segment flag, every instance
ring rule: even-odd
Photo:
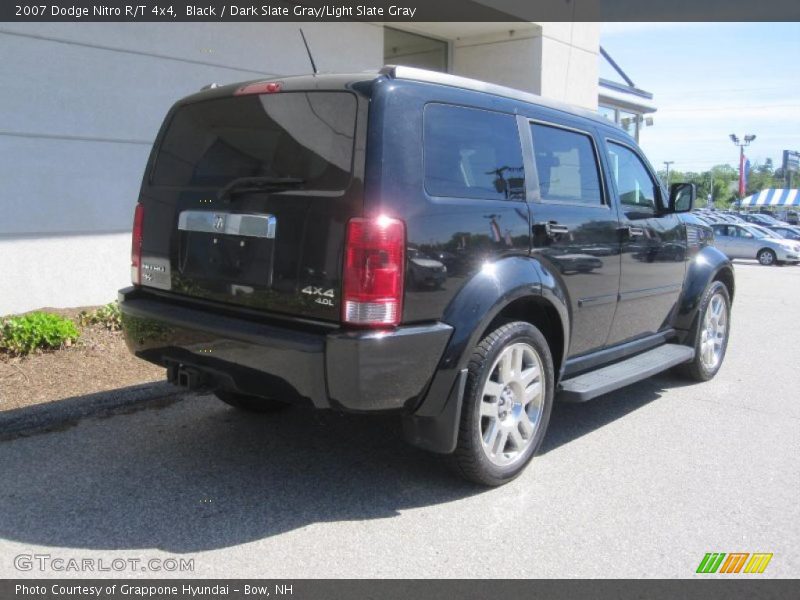
[[[748,178],[748,174],[750,167],[750,162],[743,153],[741,154],[740,161],[739,193],[739,197],[744,197],[746,193],[747,184]]]
[[[490,235],[491,239],[495,242],[500,242],[502,239],[501,231],[499,225],[493,215],[490,222]]]

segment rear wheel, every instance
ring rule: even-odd
[[[457,448],[449,460],[457,472],[467,479],[484,485],[495,486],[508,482],[520,474],[541,444],[549,421],[553,401],[554,377],[552,357],[546,340],[537,328],[527,322],[513,322],[502,326],[487,335],[476,347],[470,359]]]
[[[775,252],[770,249],[761,249],[757,255],[757,259],[760,264],[765,266],[769,266],[777,264],[777,258]]]
[[[693,342],[695,351],[694,359],[690,362],[677,366],[677,371],[687,377],[696,381],[707,381],[713,378],[719,370],[724,359],[728,342],[730,327],[730,296],[726,287],[721,281],[714,281],[709,287],[704,296],[700,306],[697,323],[690,338]]]
[[[218,398],[227,404],[243,411],[257,413],[270,413],[282,410],[290,406],[288,403],[272,399],[252,396],[226,390],[217,390],[214,393]]]

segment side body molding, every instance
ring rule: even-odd
[[[484,265],[461,290],[446,309],[442,321],[453,327],[453,332],[427,393],[415,412],[403,418],[404,431],[407,441],[426,450],[442,453],[451,453],[455,448],[470,351],[480,340],[486,329],[503,309],[516,300],[529,297],[537,297],[551,304],[559,314],[565,342],[569,340],[569,328],[570,318],[567,300],[556,279],[535,259],[523,256],[512,256]],[[562,364],[567,352],[568,343],[565,343]]]

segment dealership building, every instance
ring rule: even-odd
[[[0,97],[0,270],[0,315],[47,307],[74,307],[106,303],[115,298],[116,290],[129,283],[130,226],[143,171],[154,137],[167,110],[175,100],[209,84],[310,73],[311,67],[296,24],[275,23],[1,23],[0,28],[0,80],[4,92]],[[335,22],[302,24],[320,72],[353,72],[378,69],[385,64],[404,64],[458,74],[533,92],[543,96],[600,111],[636,136],[654,109],[652,97],[624,77],[622,83],[598,78],[599,63],[609,58],[601,51],[599,23],[398,23]]]

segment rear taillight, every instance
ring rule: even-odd
[[[140,202],[136,207],[134,215],[132,234],[131,261],[131,280],[134,285],[141,285],[141,258],[143,234],[143,229],[144,207]]]
[[[343,322],[363,326],[392,326],[400,323],[402,308],[405,247],[405,224],[400,220],[383,216],[372,219],[354,218],[347,223],[346,243],[344,257],[343,284]]]

